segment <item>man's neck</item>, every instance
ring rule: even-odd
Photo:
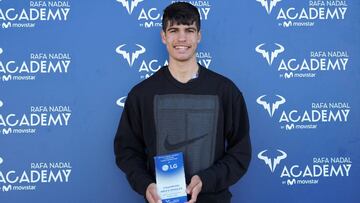
[[[199,67],[196,61],[197,60],[191,60],[186,62],[182,62],[174,61],[170,60],[168,67],[171,74],[175,79],[182,83],[186,83],[190,80],[198,73]]]

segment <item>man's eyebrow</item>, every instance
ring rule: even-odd
[[[178,30],[180,28],[174,27],[171,27],[167,28],[167,30]]]

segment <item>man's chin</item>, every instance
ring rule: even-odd
[[[182,62],[187,62],[191,60],[192,59],[188,57],[186,58],[175,58],[174,57],[175,61]]]
[[[185,54],[187,55],[181,55],[173,56],[172,58],[176,60],[176,61],[185,62],[192,60],[194,57],[189,55],[190,54]]]

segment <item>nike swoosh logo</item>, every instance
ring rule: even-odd
[[[188,145],[193,143],[207,136],[209,134],[207,133],[198,137],[194,138],[184,141],[176,143],[170,143],[169,140],[169,136],[168,134],[164,142],[164,146],[166,150],[171,151],[175,150]]]

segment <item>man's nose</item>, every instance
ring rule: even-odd
[[[178,41],[186,41],[186,33],[184,31],[181,31],[179,32]]]

